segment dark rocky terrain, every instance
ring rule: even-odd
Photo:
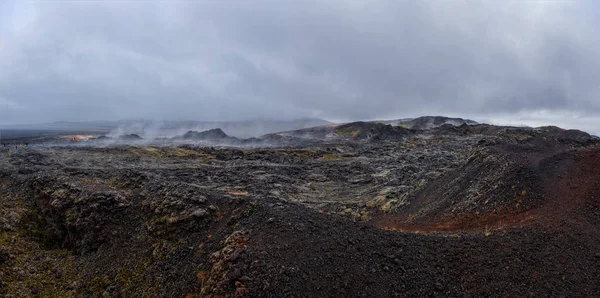
[[[290,131],[247,140],[230,137],[222,131],[190,132],[185,136],[167,140],[147,140],[129,137],[133,142],[50,142],[45,138],[24,147],[0,147],[0,295],[11,297],[359,297],[487,296],[502,297],[598,297],[600,290],[600,140],[583,132],[552,127],[530,128],[493,126],[466,121],[462,123],[434,118],[393,124],[360,122]]]

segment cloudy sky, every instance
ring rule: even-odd
[[[552,124],[600,133],[600,5],[592,1],[398,1],[329,0],[219,1],[42,1],[0,0],[0,124],[144,118],[167,119],[212,120],[319,117],[335,121],[404,118],[425,115],[460,116],[494,123],[536,125]]]

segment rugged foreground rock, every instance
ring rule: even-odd
[[[260,297],[519,296],[596,296],[600,295],[600,150],[597,139],[584,133],[551,127],[532,129],[469,124],[436,126],[425,131],[364,122],[270,135],[254,142],[269,142],[270,148],[211,147],[191,145],[138,145],[58,147],[35,146],[0,152],[0,293],[6,297]],[[284,140],[285,147],[276,146],[275,140]]]

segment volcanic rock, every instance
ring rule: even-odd
[[[189,131],[185,133],[182,137],[183,139],[190,140],[190,139],[197,140],[222,140],[228,138],[228,135],[219,128],[214,128],[216,129],[212,129],[205,131],[200,132],[194,131]]]

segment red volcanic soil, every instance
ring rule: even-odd
[[[416,223],[410,222],[410,214],[390,214],[382,213],[374,215],[373,224],[383,229],[409,232],[432,233],[482,232],[487,233],[492,230],[499,230],[514,227],[522,227],[533,225],[547,228],[567,230],[583,230],[595,232],[600,222],[600,148],[574,150],[560,153],[547,158],[534,158],[531,163],[540,177],[542,191],[541,195],[542,201],[527,210],[521,206],[522,200],[509,201],[501,211],[497,210],[479,213],[461,213],[449,218],[436,218]],[[521,194],[525,196],[526,190]]]
[[[541,225],[553,228],[566,229],[575,229],[581,231],[597,231],[600,218],[600,148],[562,153],[549,160],[546,165],[549,173],[545,185],[546,195],[548,199],[547,203],[541,207],[531,212]]]

